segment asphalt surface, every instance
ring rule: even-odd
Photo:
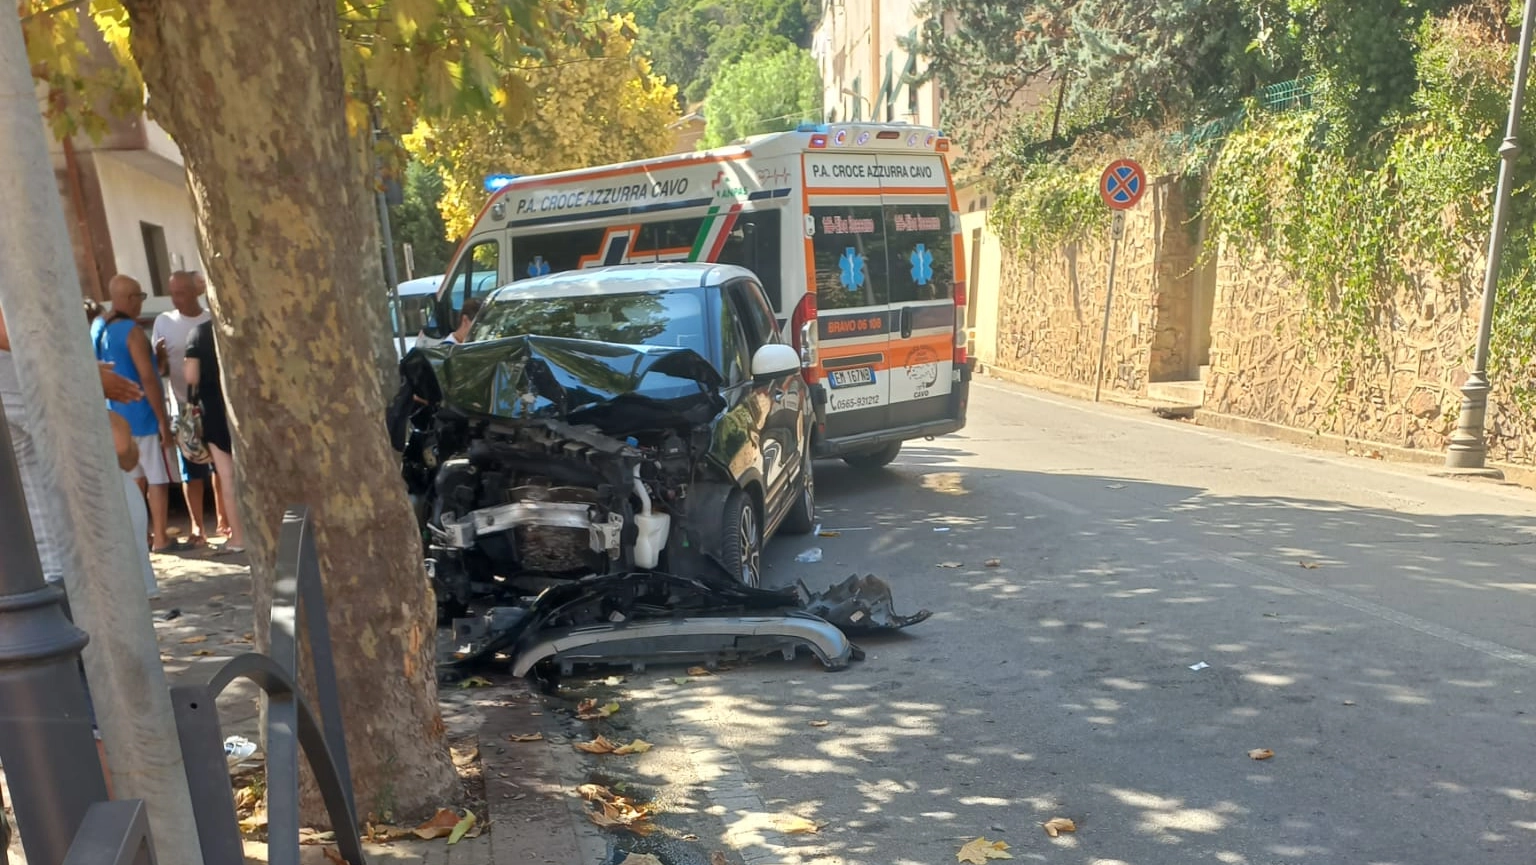
[[[1536,495],[1499,485],[1429,478],[1420,471],[1228,435],[1118,407],[1097,407],[978,381],[964,433],[907,447],[889,470],[862,474],[833,461],[817,465],[822,523],[839,537],[778,538],[768,547],[769,583],[827,585],[855,572],[880,574],[894,586],[899,613],[929,607],[935,616],[900,636],[864,642],[869,659],[837,674],[806,660],[761,662],[677,685],[670,670],[634,678],[622,698],[637,726],[691,755],[690,767],[656,765],[656,782],[705,847],[732,848],[732,861],[907,865],[953,863],[959,846],[978,835],[1006,841],[1015,861],[1147,865],[1310,863],[1522,863],[1536,862]],[[822,825],[818,834],[793,835],[765,826],[762,814],[800,814]],[[1057,816],[1074,819],[1079,831],[1051,840],[1040,824]],[[796,553],[819,545],[823,562],[797,565]],[[1251,760],[1251,749],[1272,749],[1273,759]]]

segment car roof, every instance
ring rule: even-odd
[[[640,293],[717,286],[734,279],[743,278],[756,279],[750,270],[738,266],[707,263],[661,263],[614,266],[568,271],[520,280],[498,288],[487,300],[539,299],[566,296],[595,296]]]
[[[399,296],[412,296],[435,293],[443,280],[443,275],[420,277],[399,283],[397,289]]]

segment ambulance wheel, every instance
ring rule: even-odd
[[[843,457],[844,462],[857,469],[870,470],[883,468],[892,462],[899,453],[903,443],[898,441],[884,445],[874,450],[850,454]]]

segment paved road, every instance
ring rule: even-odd
[[[935,617],[902,637],[871,643],[869,660],[844,673],[826,674],[809,662],[765,662],[684,687],[635,682],[637,721],[668,727],[693,756],[687,772],[673,766],[674,799],[693,809],[703,841],[736,844],[747,861],[902,865],[952,863],[961,843],[978,835],[1005,839],[1018,862],[1265,865],[1272,863],[1532,863],[1536,851],[1536,496],[1500,486],[1429,479],[1412,471],[1211,432],[1126,409],[1097,407],[979,382],[965,433],[908,448],[891,470],[869,476],[826,462],[817,477],[825,526],[845,533],[815,541],[826,553],[820,565],[795,565],[803,538],[771,544],[772,582],[830,583],[856,570],[888,576],[902,612],[928,606]],[[827,824],[817,836],[786,836],[738,822],[757,809],[805,814]],[[1051,841],[1038,824],[1058,815],[1076,819],[1080,832]],[[1273,760],[1254,762],[1248,750],[1273,748]],[[728,834],[704,812],[724,813]]]

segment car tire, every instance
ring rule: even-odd
[[[796,501],[791,508],[782,525],[782,530],[788,534],[803,535],[811,533],[815,527],[815,489],[813,463],[809,456],[805,456],[803,464],[802,478]]]
[[[857,469],[872,470],[883,468],[892,462],[900,452],[903,443],[897,441],[880,447],[874,450],[850,454],[843,457],[844,462]]]
[[[751,496],[740,490],[734,490],[727,499],[723,525],[724,537],[722,541],[722,561],[728,573],[748,587],[759,588],[761,584],[762,521],[757,507]]]

